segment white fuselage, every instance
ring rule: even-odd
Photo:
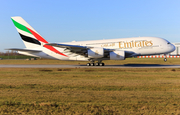
[[[103,40],[85,41],[74,42],[60,43],[62,44],[75,45],[84,46],[95,47],[99,48],[98,47],[106,49],[110,49],[117,50],[133,52],[135,54],[139,56],[142,55],[150,55],[165,54],[169,53],[175,50],[175,46],[166,40],[161,38],[153,37],[136,37],[132,38],[128,38],[114,39]],[[89,59],[89,58],[85,56],[79,55],[75,53],[70,52],[64,48],[54,47],[55,48],[59,51],[68,56],[63,56],[51,51],[44,47],[41,47],[42,52],[40,53],[30,53],[29,55],[39,57],[47,58],[52,59],[67,60],[71,60],[88,61]],[[25,55],[27,55],[29,54],[26,52],[18,52]]]

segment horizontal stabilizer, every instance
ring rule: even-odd
[[[7,50],[12,50],[17,51],[30,52],[41,52],[41,50],[37,50],[27,49],[22,49],[16,48],[13,48],[9,49],[4,49]]]

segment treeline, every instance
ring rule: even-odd
[[[0,52],[0,56],[10,56],[21,55],[16,52],[18,51],[8,51],[4,52]]]
[[[18,53],[16,52],[18,51],[7,51],[5,52],[0,52],[0,60],[5,59],[29,59],[34,58],[34,57],[22,55]]]

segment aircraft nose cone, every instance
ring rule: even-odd
[[[171,52],[173,52],[176,48],[172,43],[171,46]]]

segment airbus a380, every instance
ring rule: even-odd
[[[87,63],[87,66],[104,66],[105,64],[101,62],[104,60],[124,60],[128,58],[136,56],[151,55],[166,54],[171,52],[175,50],[175,46],[168,41],[164,39],[156,37],[139,37],[129,38],[113,39],[105,40],[83,41],[76,42],[58,43],[49,43],[35,30],[21,17],[11,17],[12,20],[25,45],[27,47],[23,49],[17,48],[12,48],[8,50],[14,50],[18,51],[18,53],[25,55],[44,58],[62,60],[69,60],[84,61],[88,61],[91,63]]]

